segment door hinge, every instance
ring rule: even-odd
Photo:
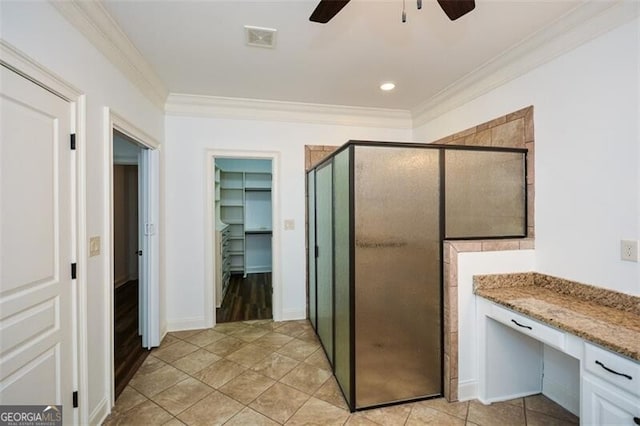
[[[73,403],[73,408],[78,408],[78,391],[74,391],[72,395]]]
[[[70,136],[70,149],[72,150],[76,150],[76,134],[74,133],[73,132]]]
[[[71,266],[71,279],[76,279],[77,277],[77,263],[72,263]]]
[[[318,258],[319,256],[319,248],[316,244],[315,249],[315,257]]]

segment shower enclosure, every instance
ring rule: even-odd
[[[443,343],[442,316],[442,240],[447,239],[526,237],[526,149],[517,149],[350,141],[307,174],[308,207],[309,318],[321,342],[339,385],[351,410],[366,408],[441,395]]]

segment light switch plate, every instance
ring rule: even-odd
[[[287,230],[294,230],[295,228],[295,221],[292,219],[288,219],[284,220],[284,229]]]
[[[100,240],[100,236],[93,236],[95,237],[90,237],[89,244],[89,256],[92,257],[97,256],[100,254],[101,244]]]

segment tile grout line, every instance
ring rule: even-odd
[[[469,419],[470,403],[469,401],[464,401],[466,404],[466,408],[465,417],[464,422],[465,420],[465,425],[469,422],[468,417]]]
[[[234,417],[246,408],[248,408],[261,414],[265,416],[278,423],[280,423],[277,420],[270,417],[264,413],[251,409],[250,405],[255,401],[269,389],[274,385],[278,383],[296,390],[301,391],[293,387],[288,384],[281,381],[288,373],[287,373],[279,379],[274,381],[274,383],[254,398],[247,404],[241,401],[239,401],[232,396],[224,392],[221,388],[228,383],[234,380],[234,378],[224,383],[221,387],[217,389],[213,388],[215,390],[230,398],[239,403],[243,406],[243,409],[239,410],[232,418]],[[281,347],[274,349],[268,348],[271,350],[271,354],[276,353],[282,347],[294,340],[305,341],[297,338],[306,332],[303,330],[292,336],[283,334],[292,338],[289,342],[282,345]],[[309,400],[314,396],[310,395],[305,392],[302,392],[308,396],[308,397],[305,401],[285,422],[291,419],[302,407]],[[252,367],[245,367],[244,365],[238,364],[247,369],[244,371],[250,371],[272,380],[274,380],[273,378],[269,377],[258,372],[252,369]],[[302,363],[309,365],[312,365],[306,362],[307,359],[314,354],[317,350],[313,352],[302,361],[296,360],[298,363],[298,367]],[[247,345],[251,344],[255,344],[255,340],[249,342],[244,341]],[[276,332],[276,330],[282,327],[282,326],[269,330],[272,332]],[[264,356],[259,362],[267,358],[269,355]],[[226,356],[220,359],[228,359]],[[233,334],[227,334],[228,337]],[[297,367],[297,366],[290,370],[291,371]],[[327,381],[325,380],[321,386]],[[247,326],[252,327],[254,326],[250,325]],[[260,327],[253,327],[255,328],[262,328]],[[255,345],[260,346],[259,343]],[[231,354],[227,354],[227,356],[232,354],[233,352]],[[228,360],[232,362],[234,361]],[[312,366],[316,368],[318,367]],[[195,376],[194,379],[199,380],[195,378]]]

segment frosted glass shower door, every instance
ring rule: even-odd
[[[333,203],[332,184],[333,178],[331,162],[316,171],[316,220],[317,224],[316,243],[318,250],[316,261],[317,306],[317,324],[316,331],[323,345],[329,361],[333,366]]]
[[[335,155],[333,165],[334,178],[333,182],[334,240],[334,290],[335,294],[334,301],[334,344],[335,348],[334,365],[335,376],[348,404],[352,406],[351,372],[353,367],[351,363],[351,320],[352,302],[350,296],[351,287],[350,266],[351,255],[350,222],[351,217],[350,206],[350,157],[351,149],[346,149]]]
[[[360,408],[440,394],[441,390],[441,259],[439,150],[404,147],[354,146],[355,272],[355,358],[356,408]]]
[[[526,236],[526,179],[525,166],[526,158],[523,152],[508,152],[461,150],[445,150],[445,238],[453,238],[522,237]]]
[[[315,330],[317,328],[316,307],[316,254],[315,250],[316,244],[316,226],[315,203],[315,170],[310,170],[307,175],[307,188],[308,204],[307,208],[308,214],[308,281],[309,319]]]

